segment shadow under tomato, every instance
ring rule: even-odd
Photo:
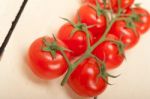
[[[64,87],[64,89],[70,98],[71,99],[94,99],[92,98],[86,97],[82,97],[78,95],[66,84]]]

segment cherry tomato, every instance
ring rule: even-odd
[[[86,33],[82,31],[79,31],[75,32],[73,36],[71,38],[71,33],[73,30],[74,29],[75,29],[71,24],[67,23],[68,24],[64,24],[60,29],[57,36],[58,36],[58,38],[64,42],[68,47],[71,51],[72,49],[72,56],[78,56],[82,54],[86,51],[87,47]],[[90,33],[91,37],[91,43],[92,41],[92,36]]]
[[[48,79],[48,80],[56,78],[60,76],[65,73],[68,67],[66,62],[64,58],[59,51],[56,51],[56,53],[55,58],[53,58],[50,52],[43,51],[42,48],[42,47],[46,46],[45,45],[43,41],[43,38],[46,38],[47,41],[51,42],[55,41],[52,38],[48,37],[43,37],[39,38],[32,43],[29,49],[28,54],[28,58],[31,70],[39,77],[43,79]],[[58,41],[58,45],[65,47],[65,46],[62,42]],[[69,53],[67,55],[69,58]]]
[[[150,27],[150,15],[148,11],[140,7],[134,7],[136,8],[129,9],[127,10],[127,14],[130,14],[128,15],[132,14],[132,12],[138,15],[139,15],[140,19],[138,20],[139,19],[134,19],[134,16],[133,19],[137,29],[137,32],[138,30],[140,34],[145,34],[143,33],[147,32]]]
[[[82,23],[84,23],[88,26],[92,25],[96,25],[94,26],[90,28],[89,27],[89,31],[94,35],[92,36],[102,35],[104,32],[106,28],[106,19],[104,15],[103,14],[99,16],[97,14],[96,10],[91,7],[90,6],[86,4],[87,5],[84,5],[79,9],[75,18],[75,22],[77,22],[78,18],[78,14],[80,18]]]
[[[112,8],[116,5],[117,2],[117,0],[106,0],[106,8],[110,8],[110,4],[111,4]],[[84,2],[87,2],[96,5],[96,0],[84,0]],[[101,8],[104,8],[104,3],[103,0],[98,0],[99,5],[100,4]],[[109,4],[109,3],[111,3]]]
[[[97,56],[99,59],[103,61],[104,60],[106,64],[106,68],[109,70],[114,69],[120,66],[120,65],[123,61],[124,60],[124,56],[122,52],[122,54],[119,53],[119,50],[117,46],[114,42],[109,41],[105,41],[99,45],[93,52],[93,54]],[[115,35],[109,34],[107,35],[107,39],[118,40],[119,40]]]
[[[134,30],[130,28],[127,28],[126,24],[127,25],[125,21],[119,20],[121,21],[117,21],[113,24],[111,29],[110,32],[111,33],[115,35],[120,39],[121,39],[121,41],[125,44],[125,48],[126,50],[131,48],[135,46],[139,40],[140,36],[137,30],[137,32],[134,32]]]
[[[91,97],[96,96],[103,92],[106,88],[107,87],[107,83],[103,79],[102,77],[98,77],[98,76],[100,72],[98,66],[98,65],[95,59],[91,58],[87,58],[89,59],[84,60],[75,70],[71,75],[68,81],[69,85],[78,95],[82,96]]]

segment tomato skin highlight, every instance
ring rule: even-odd
[[[106,19],[104,15],[102,15],[98,16],[96,10],[91,7],[87,4],[86,4],[82,6],[81,6],[78,11],[74,19],[77,24],[78,20],[78,15],[80,18],[82,23],[84,23],[88,26],[92,25],[96,25],[90,28],[89,29],[89,30],[92,34],[93,36],[102,35],[104,32],[106,28],[106,23],[107,25],[106,20]]]
[[[102,43],[97,47],[96,48],[93,52],[93,54],[99,58],[100,60],[105,61],[107,70],[110,70],[118,68],[122,63],[124,59],[124,55],[123,54],[119,54],[119,50],[117,46],[117,45],[112,42],[108,41],[105,41]],[[107,35],[107,39],[118,40],[119,40],[115,35],[109,34]]]
[[[71,24],[67,23],[63,25],[60,29],[57,36],[60,40],[64,42],[69,49],[73,51],[71,54],[71,56],[78,56],[82,54],[86,51],[87,47],[86,33],[82,31],[79,31],[75,32],[73,36],[71,37],[70,38],[71,34],[71,33],[74,28]],[[90,34],[91,38],[91,43],[93,42],[92,38],[93,38],[92,34]]]
[[[118,20],[120,21],[117,21],[113,24],[111,29],[110,32],[112,34],[116,36],[121,39],[121,40],[125,45],[125,49],[127,50],[133,48],[138,42],[140,38],[140,36],[138,32],[138,30],[136,34],[131,28],[127,28],[126,26],[126,22],[124,21]]]
[[[84,60],[75,70],[71,75],[68,81],[69,86],[75,91],[78,95],[88,97],[98,96],[100,94],[106,89],[107,85],[107,83],[101,78],[103,77],[97,77],[99,73],[98,64],[97,66],[96,60],[92,58],[87,58],[89,59]]]
[[[44,79],[49,80],[54,79],[64,74],[66,71],[68,67],[68,66],[65,60],[59,51],[56,52],[56,57],[53,59],[50,53],[51,52],[47,52],[43,51],[42,50],[43,45],[44,47],[43,38],[42,36],[41,38],[39,38],[32,43],[29,49],[28,54],[28,60],[30,65],[28,66],[30,67],[34,74],[42,79]],[[53,39],[48,37],[43,37],[50,42],[54,41]],[[58,41],[58,44],[62,46],[65,46],[62,42]],[[69,58],[69,53],[67,54],[68,56]]]
[[[143,8],[139,7],[135,7],[135,8],[128,9],[126,13],[129,15],[133,12],[131,11],[134,11],[134,13],[143,15],[141,16],[140,17],[140,22],[138,22],[134,21],[135,24],[138,32],[141,34],[143,34],[147,32],[149,30],[150,26],[150,13],[146,10]]]

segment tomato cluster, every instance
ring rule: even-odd
[[[139,6],[132,7],[134,0],[84,0],[84,4],[80,7],[73,19],[73,21],[67,20],[69,19],[61,18],[67,21],[59,30],[56,37],[55,36],[51,37],[46,36],[39,38],[32,43],[29,49],[28,55],[28,59],[30,64],[31,69],[39,78],[50,80],[62,76],[67,70],[67,72],[61,84],[63,85],[67,82],[72,89],[79,95],[89,97],[95,97],[104,91],[109,83],[108,77],[116,77],[106,72],[108,71],[119,67],[125,58],[125,51],[130,49],[134,47],[138,42],[141,35],[148,31],[150,24],[150,15],[148,11]]]

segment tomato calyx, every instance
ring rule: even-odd
[[[100,72],[99,77],[102,77],[108,85],[114,85],[107,81],[109,80],[107,79],[108,77],[112,78],[116,78],[120,76],[120,75],[115,76],[110,74],[107,72],[106,71],[106,65],[103,64],[100,68]]]
[[[128,17],[130,18],[134,21],[137,22],[141,22],[140,16],[141,17],[145,15],[135,13],[134,9],[133,11],[132,9],[132,14]]]
[[[86,35],[88,30],[87,29],[94,27],[96,24],[95,25],[90,25],[90,26],[88,26],[87,25],[81,22],[80,16],[78,15],[78,21],[77,24],[69,20],[69,19],[66,18],[61,18],[69,23],[75,28],[71,31],[71,33],[70,33],[70,37],[72,37],[74,35],[74,33],[76,33],[77,31],[82,31],[86,33]],[[87,30],[87,31],[86,30]],[[89,33],[88,34],[89,34]]]
[[[57,44],[57,41],[54,35],[53,36],[54,41],[50,42],[44,37],[43,40],[44,46],[42,47],[42,51],[49,52],[51,53],[49,54],[51,54],[53,59],[55,59],[56,55],[56,52],[59,51],[69,51],[70,53],[70,50],[66,48],[62,47]]]
[[[90,55],[94,58],[95,58],[98,65],[99,71],[100,71],[98,75],[97,74],[98,79],[99,77],[103,77],[102,78],[108,85],[112,85],[113,84],[109,83],[107,78],[109,77],[112,78],[116,78],[120,76],[120,75],[115,76],[108,73],[106,69],[105,59],[104,61],[100,60],[97,56],[93,55]]]
[[[138,33],[136,29],[136,24],[135,26],[134,20],[139,20],[138,17],[139,16],[134,15],[130,17],[129,17],[125,20],[126,24],[126,27],[132,29],[134,32],[137,37],[138,35]],[[133,19],[133,17],[134,17],[134,18]]]
[[[124,43],[120,40],[108,39],[105,40],[108,41],[109,41],[117,45],[119,51],[119,55],[123,55],[125,58],[125,47]],[[121,38],[120,37],[120,39],[121,39]]]
[[[100,16],[102,14],[104,14],[104,10],[102,10],[99,3],[98,4],[98,0],[96,0],[96,9],[95,10],[97,11],[97,15]],[[106,6],[106,0],[103,0],[104,3],[105,1],[104,6]]]
[[[141,3],[137,3],[133,5],[136,7],[141,7]]]
[[[66,18],[61,18],[64,20],[70,23],[74,28],[71,32],[69,38],[71,38],[77,31],[81,31],[85,33],[86,35],[86,39],[87,37],[86,41],[87,39],[87,49],[90,49],[91,44],[90,41],[91,36],[89,31],[88,30],[88,29],[93,27],[97,24],[87,26],[86,24],[82,23],[79,15],[78,16],[78,21],[76,25],[75,23],[71,21]]]
[[[101,8],[99,3],[98,0],[96,0],[96,6],[95,6],[91,4],[88,5],[95,10],[98,16],[98,17],[103,14],[104,16],[105,14],[105,10]],[[103,0],[104,3],[105,1],[104,6],[105,8],[106,4],[106,0]]]
[[[139,18],[140,16],[134,13],[133,14],[129,16],[127,14],[127,17],[123,17],[116,19],[119,20],[125,21],[126,25],[126,28],[132,29],[132,31],[136,34],[134,35],[138,36],[138,31],[137,33],[135,22],[134,24],[135,19],[137,21],[141,20]]]

